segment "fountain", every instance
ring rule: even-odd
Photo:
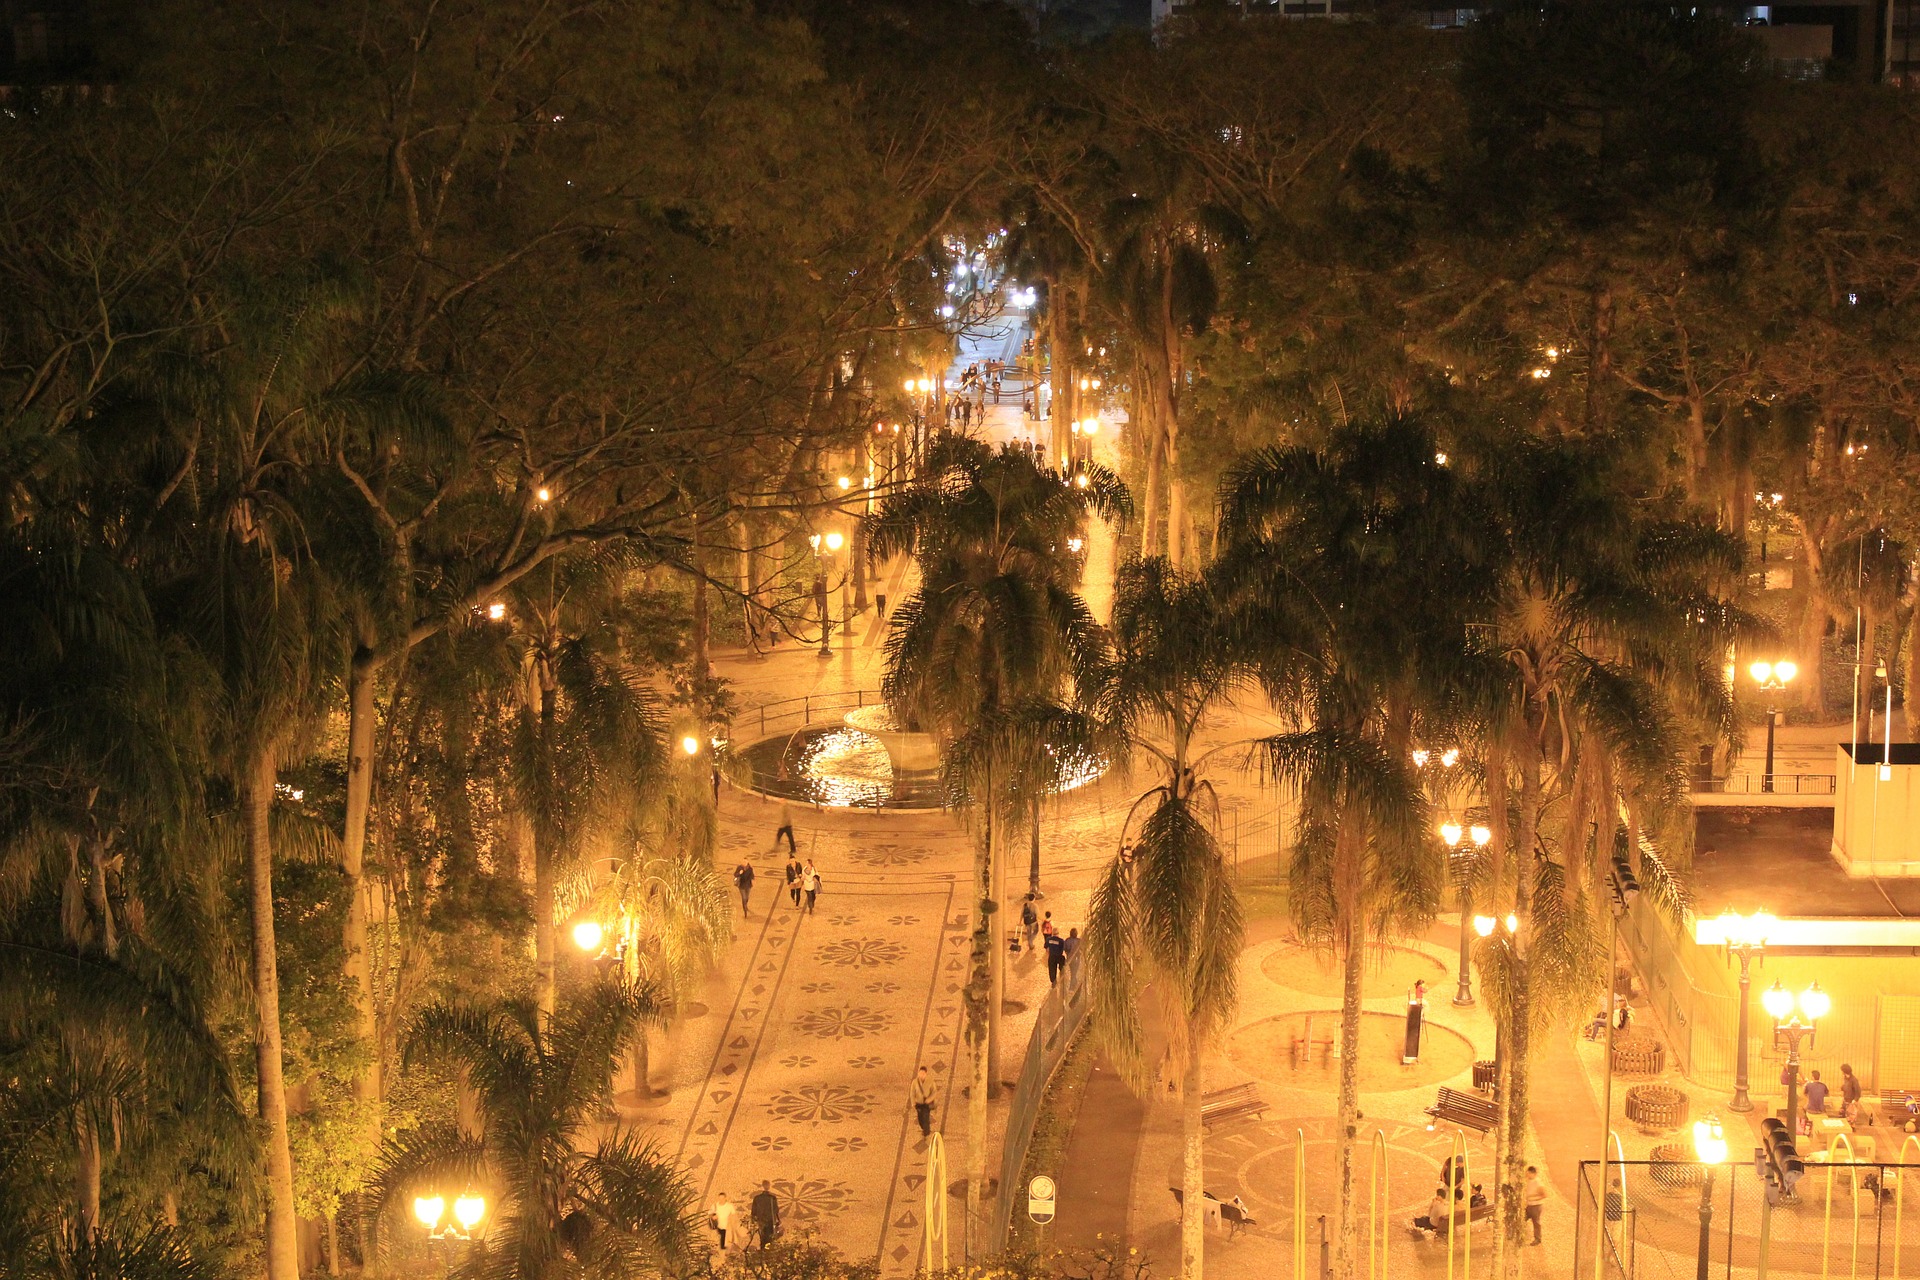
[[[877,703],[858,708],[845,714],[843,721],[847,726],[880,741],[896,771],[938,771],[942,765],[939,745],[932,735],[903,727],[886,704]]]

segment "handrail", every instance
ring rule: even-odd
[[[1760,773],[1737,773],[1718,778],[1697,779],[1692,788],[1696,793],[1756,795],[1772,794],[1783,795],[1830,795],[1836,792],[1836,775],[1829,773],[1775,773],[1771,775]],[[1770,777],[1772,786],[1765,785]]]
[[[1029,1149],[1046,1087],[1084,1020],[1088,1003],[1088,989],[1084,979],[1079,951],[1069,961],[1060,983],[1051,988],[1042,1004],[1026,1049],[1022,1073],[1016,1086],[1003,1141],[1002,1160],[994,1214],[986,1232],[987,1257],[999,1254],[1004,1247],[1021,1188],[1017,1186]]]
[[[757,717],[759,732],[763,736],[768,732],[770,723],[776,724],[793,715],[800,715],[802,724],[812,724],[815,711],[846,711],[885,701],[878,689],[857,689],[808,694],[772,701],[751,709],[735,720],[737,726],[748,714]]]

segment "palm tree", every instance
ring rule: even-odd
[[[1499,1185],[1507,1274],[1517,1273],[1529,1098],[1529,1042],[1539,1023],[1612,978],[1601,941],[1609,860],[1623,845],[1644,886],[1669,903],[1679,900],[1663,855],[1688,848],[1685,770],[1689,745],[1703,735],[1732,738],[1736,730],[1724,662],[1732,644],[1763,630],[1730,603],[1740,581],[1740,550],[1734,540],[1679,512],[1640,502],[1607,442],[1508,441],[1485,463],[1492,508],[1508,535],[1500,549],[1500,596],[1479,652],[1490,674],[1478,687],[1487,729],[1487,778],[1497,910],[1515,912],[1524,922],[1517,944],[1482,948],[1483,990],[1489,981],[1503,1042],[1504,1168]]]
[[[1112,246],[1102,266],[1111,305],[1130,334],[1139,380],[1135,403],[1139,446],[1145,454],[1146,515],[1141,548],[1149,555],[1159,551],[1160,476],[1164,465],[1167,496],[1165,508],[1166,554],[1175,569],[1183,565],[1187,518],[1184,484],[1180,471],[1181,400],[1189,335],[1204,331],[1220,299],[1211,257],[1219,247],[1245,237],[1245,228],[1231,210],[1209,198],[1203,179],[1181,149],[1143,130],[1128,152],[1130,166],[1115,181],[1129,193],[1115,198],[1106,210],[1103,240]]]
[[[619,921],[615,931],[616,952],[626,979],[651,991],[663,1017],[672,1018],[696,984],[709,973],[733,937],[733,897],[705,849],[687,849],[670,821],[661,823],[603,882],[593,885],[585,875],[561,892],[562,909],[577,898],[580,911],[599,919]],[[633,1090],[643,1098],[652,1096],[648,1034],[644,1026],[633,1038]]]
[[[549,1017],[529,1000],[478,1008],[442,1003],[421,1011],[406,1041],[407,1063],[434,1061],[459,1069],[476,1096],[477,1133],[452,1118],[433,1119],[390,1140],[375,1178],[382,1207],[416,1196],[452,1198],[471,1189],[490,1202],[485,1227],[453,1274],[499,1280],[614,1280],[671,1269],[694,1256],[697,1236],[693,1191],[662,1152],[621,1128],[588,1143],[603,1111],[616,1065],[644,1024],[659,1016],[651,991],[610,976],[593,981],[561,1001]]]
[[[1158,557],[1129,562],[1117,576],[1113,614],[1114,656],[1101,675],[1094,702],[1096,719],[1120,756],[1135,753],[1149,760],[1156,781],[1136,799],[1122,835],[1122,846],[1097,883],[1088,912],[1085,970],[1092,991],[1094,1025],[1110,1053],[1140,1092],[1152,1087],[1154,1072],[1144,1057],[1139,1004],[1150,991],[1169,1033],[1181,1089],[1183,1139],[1181,1276],[1198,1280],[1203,1266],[1204,1155],[1201,1116],[1205,1058],[1213,1037],[1227,1025],[1237,1001],[1235,969],[1244,933],[1241,907],[1216,835],[1218,808],[1200,769],[1215,750],[1200,754],[1195,739],[1249,676],[1244,642],[1213,581],[1179,572]]]
[[[994,930],[1004,893],[1006,816],[1016,798],[1032,799],[1034,779],[1021,792],[1013,758],[990,745],[1030,760],[1017,735],[990,728],[1018,707],[1056,699],[1070,687],[1085,689],[1101,655],[1100,632],[1076,591],[1079,567],[1068,542],[1082,535],[1089,512],[1117,519],[1127,512],[1126,491],[1108,471],[1091,466],[1069,474],[1040,467],[1032,458],[1009,447],[997,453],[977,441],[944,433],[932,443],[919,479],[882,505],[868,542],[876,559],[909,551],[918,559],[921,584],[891,619],[883,693],[898,715],[938,736],[963,796],[978,800],[985,834],[976,867],[980,890],[968,998],[968,1038],[975,1054],[969,1104],[968,1224],[975,1230],[985,1177],[987,1098],[998,1089],[998,1037],[1004,976]],[[983,732],[963,754],[972,762],[954,772],[955,745]]]
[[[1258,656],[1268,693],[1300,722],[1297,730],[1272,736],[1264,744],[1276,776],[1295,785],[1301,798],[1298,837],[1289,869],[1291,911],[1300,938],[1337,956],[1343,972],[1336,1275],[1350,1276],[1357,1257],[1359,1217],[1354,1192],[1364,960],[1373,942],[1424,925],[1436,908],[1444,874],[1443,850],[1428,828],[1426,804],[1411,765],[1416,725],[1442,721],[1446,692],[1462,663],[1470,611],[1489,597],[1472,502],[1428,430],[1411,420],[1395,418],[1341,428],[1321,447],[1268,448],[1239,463],[1224,486],[1221,576],[1232,583],[1241,609],[1272,623],[1243,628],[1270,648]],[[1292,642],[1276,653],[1272,639],[1292,634]]]

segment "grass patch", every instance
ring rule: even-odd
[[[1083,1020],[1066,1054],[1052,1076],[1040,1106],[1020,1176],[1020,1184],[1023,1188],[1039,1171],[1062,1169],[1065,1152],[1075,1125],[1098,1049],[1088,1031],[1088,1020]],[[1017,1252],[1037,1248],[1039,1227],[1027,1216],[1021,1199],[1009,1232],[1008,1248]]]

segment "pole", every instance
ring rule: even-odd
[[[1699,1209],[1699,1237],[1696,1273],[1696,1280],[1709,1280],[1710,1246],[1710,1237],[1712,1214],[1712,1194],[1714,1174],[1713,1165],[1703,1165],[1703,1187]]]
[[[1787,1031],[1789,1046],[1786,1067],[1787,1098],[1786,1123],[1789,1134],[1797,1145],[1799,1141],[1798,1114],[1799,1035],[1790,1027]]]
[[[1738,949],[1740,965],[1739,989],[1740,1003],[1737,1022],[1736,1071],[1736,1082],[1734,1094],[1729,1104],[1729,1110],[1742,1113],[1749,1112],[1754,1108],[1749,1093],[1749,1024],[1751,947],[1743,946]]]
[[[1767,742],[1762,791],[1770,793],[1774,791],[1775,745],[1775,730],[1778,714],[1777,706],[1770,706],[1767,731]]]
[[[1472,907],[1471,889],[1463,882],[1459,896],[1460,912],[1458,973],[1457,990],[1452,1002],[1456,1007],[1474,1006],[1475,1000],[1470,983],[1470,962],[1471,958],[1469,929]]]

